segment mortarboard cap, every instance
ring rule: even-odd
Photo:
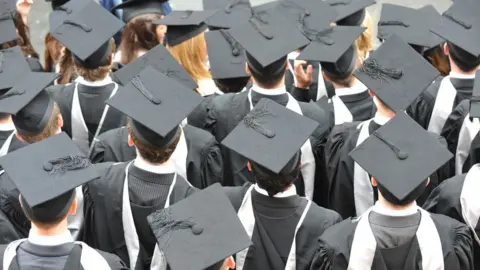
[[[7,49],[0,50],[0,87],[0,91],[4,91],[9,89],[15,85],[19,81],[23,79],[26,74],[31,72],[29,65],[19,46],[15,46]]]
[[[2,44],[17,39],[17,33],[13,15],[16,11],[16,4],[15,6],[16,1],[6,0],[8,1],[0,1],[0,44]]]
[[[218,11],[206,10],[208,11],[174,11],[168,15],[161,19],[154,22],[154,24],[163,25],[167,25],[166,42],[169,46],[175,46],[196,36],[204,32],[209,27],[205,24],[205,20],[210,17]]]
[[[98,4],[91,0],[87,0],[89,3],[79,10],[75,10],[66,16],[60,25],[54,25],[50,32],[56,39],[67,47],[73,54],[76,60],[81,63],[84,67],[93,69],[103,65],[110,54],[111,38],[124,27],[124,23],[111,14]]]
[[[157,239],[159,248],[164,254],[171,270],[208,269],[217,270],[221,267],[211,268],[215,265],[221,265],[224,260],[251,245],[250,238],[247,234],[231,203],[220,184],[215,184],[167,208],[155,212],[147,217],[148,222]]]
[[[429,5],[417,10],[415,9],[398,5],[388,4],[383,4],[381,14],[380,20],[378,24],[378,33],[377,37],[382,40],[386,39],[393,34],[394,34],[400,37],[406,42],[411,45],[423,48],[430,48],[440,44],[443,40],[435,34],[431,33],[429,27],[431,23],[438,21],[441,16],[433,6]]]
[[[365,17],[365,13],[366,13],[365,9],[370,6],[376,3],[376,0],[325,0],[329,5],[335,8],[338,14],[336,21],[338,25],[353,26],[357,26],[361,25]]]
[[[210,71],[214,79],[226,79],[231,78],[250,77],[246,72],[245,67],[246,61],[244,49],[238,43],[226,30],[219,30],[217,31],[210,31],[205,34],[206,38],[210,67]]]
[[[204,10],[219,10],[215,14],[207,19],[206,22],[209,27],[218,28],[225,28],[227,29],[238,26],[239,24],[248,22],[248,21],[251,16],[251,10],[252,6],[249,0],[203,0],[203,6]]]
[[[372,53],[368,59],[363,62],[362,66],[355,71],[354,75],[386,105],[395,112],[402,112],[439,76],[439,72],[432,66],[419,54],[399,37],[395,35],[391,35],[376,51]]]
[[[430,133],[425,130],[404,113],[396,113],[396,116],[376,131],[349,154],[353,159],[357,163],[374,178],[399,201],[403,200],[441,166],[451,159],[453,155]]]
[[[474,1],[470,2],[464,1],[459,2],[455,2],[447,11],[445,11],[439,21],[431,25],[431,31],[469,53],[474,57],[480,57],[480,19],[477,12],[480,10],[480,1]]]
[[[164,16],[165,12],[163,8],[163,3],[169,0],[127,0],[111,9],[112,13],[119,9],[123,10],[122,20],[127,23],[134,18],[141,15],[148,14],[160,14]]]
[[[477,71],[476,74],[475,78],[474,87],[471,100],[470,101],[470,117],[480,118],[480,71]]]
[[[268,99],[262,98],[253,109],[222,142],[224,146],[229,148],[250,160],[277,174],[281,172],[303,145],[318,126],[318,123],[308,118],[298,114]],[[288,127],[284,123],[289,123]]]
[[[60,7],[70,1],[71,0],[46,0],[46,2],[50,2],[51,4],[52,9],[54,10]]]
[[[178,132],[178,126],[201,102],[203,98],[190,89],[161,73],[151,67],[147,67],[139,74],[133,78],[131,82],[125,85],[117,94],[107,101],[107,104],[123,113],[132,119],[132,127],[136,135],[146,143],[159,148],[169,145],[173,140]]]
[[[121,69],[114,73],[114,80],[122,85],[128,84],[136,75],[149,66],[184,85],[186,87],[192,90],[198,87],[196,83],[187,72],[176,60],[164,46],[160,44],[150,50],[145,54],[123,67]]]
[[[309,41],[294,24],[284,18],[284,15],[275,10],[265,10],[263,11],[254,11],[254,15],[250,18],[248,23],[242,25],[229,30],[230,34],[234,37],[247,52],[247,59],[250,65],[249,54],[257,61],[260,66],[259,69],[265,67],[286,56],[291,52],[308,44]]]

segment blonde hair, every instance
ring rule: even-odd
[[[205,38],[204,33],[198,35],[175,46],[167,46],[168,49],[173,56],[185,69],[194,80],[197,81],[204,79],[212,79],[211,75],[206,65],[207,57],[207,53],[206,42]]]
[[[365,11],[365,17],[361,25],[362,27],[366,27],[367,28],[355,42],[356,48],[357,46],[357,51],[359,58],[363,61],[367,58],[368,54],[373,48],[373,21],[368,11]]]

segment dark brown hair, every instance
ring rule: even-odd
[[[67,84],[72,82],[75,71],[73,56],[69,50],[65,48],[64,54],[61,57],[59,62],[60,72],[60,76],[57,80],[58,85],[59,84]]]
[[[430,51],[426,56],[428,61],[443,75],[441,76],[447,76],[450,72],[450,66],[448,60],[443,51],[443,46],[440,45]]]
[[[17,11],[14,16],[14,20],[16,28],[18,32],[18,38],[17,40],[8,42],[1,45],[0,44],[0,48],[4,49],[16,46],[18,45],[19,46],[26,57],[28,56],[38,58],[39,56],[33,48],[30,39],[28,26],[24,23],[22,17]]]
[[[54,108],[52,112],[52,115],[44,129],[39,133],[34,135],[27,135],[21,134],[20,130],[17,131],[24,141],[30,144],[38,142],[50,137],[54,136],[57,132],[59,127],[58,126],[58,120],[61,115],[60,110],[57,104],[55,102],[54,107]]]
[[[128,131],[133,141],[138,152],[142,158],[149,162],[153,164],[161,164],[169,160],[169,159],[175,150],[178,143],[180,139],[181,131],[179,133],[172,144],[165,148],[160,148],[152,146],[143,142],[135,136],[130,123],[128,126]]]
[[[64,46],[56,39],[49,33],[45,36],[45,41],[44,62],[44,67],[46,72],[51,72],[55,71],[55,63],[60,59],[61,55],[61,51]]]

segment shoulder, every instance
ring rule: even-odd
[[[203,146],[206,144],[214,142],[215,140],[214,136],[210,133],[202,129],[189,125],[185,125],[183,128],[185,137],[187,144],[192,145],[196,145]]]
[[[432,82],[422,94],[422,98],[423,97],[427,100],[435,100],[435,99],[437,95],[441,84],[445,77],[441,76],[439,76],[436,80]]]
[[[55,101],[61,105],[68,105],[64,103],[69,103],[73,97],[74,84],[57,84],[46,88],[46,90]]]
[[[126,265],[117,255],[99,250],[96,249],[97,252],[103,257],[110,267],[111,270],[125,269],[129,269],[128,268]]]
[[[240,207],[244,197],[248,190],[251,186],[253,184],[249,183],[245,183],[243,186],[231,187],[223,187],[224,190],[227,196],[230,200],[236,212],[237,211],[238,211]]]
[[[441,214],[430,214],[431,217],[434,223],[442,242],[445,245],[444,250],[450,245],[454,245],[462,239],[471,242],[472,238],[471,233],[469,229],[465,224],[458,221],[454,219]]]
[[[341,216],[336,212],[332,210],[318,206],[316,203],[312,202],[311,206],[308,212],[307,217],[305,220],[307,225],[317,226],[321,226],[324,229],[328,228],[338,223],[342,220]]]
[[[213,99],[212,99],[207,108],[210,109],[214,109],[220,111],[226,110],[229,111],[229,106],[247,98],[248,93],[249,92],[245,91],[244,92],[236,93],[229,93],[217,96]]]
[[[330,125],[331,121],[329,113],[317,104],[313,102],[298,102],[304,115],[318,122],[323,125]]]
[[[367,122],[352,122],[350,123],[342,123],[344,124],[334,126],[329,136],[329,140],[335,142],[344,142],[348,140],[349,138],[353,137],[353,135],[358,133],[359,128],[361,124],[367,124]]]
[[[128,135],[128,131],[126,127],[119,127],[121,128],[112,129],[105,132],[104,132],[98,136],[98,140],[102,141],[114,138],[117,138],[126,139]]]
[[[125,177],[125,169],[130,162],[117,163],[113,163],[109,162],[107,163],[103,163],[95,164],[95,167],[99,173],[100,177],[96,180],[92,181],[87,184],[90,188],[90,190],[97,190],[103,192],[108,191],[113,184],[121,180]]]

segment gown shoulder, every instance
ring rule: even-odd
[[[407,109],[407,114],[411,116],[415,121],[425,129],[428,129],[428,127],[433,109],[441,82],[444,77],[439,77],[428,86],[426,90],[421,93],[419,97],[418,96]]]
[[[463,222],[462,212],[461,207],[460,201],[460,197],[465,179],[466,174],[461,174],[463,175],[458,175],[444,181],[440,185],[434,189],[427,199],[423,206],[424,209],[430,212],[438,214],[442,214],[450,217],[458,221]]]
[[[198,128],[202,128],[204,127],[207,116],[207,109],[210,105],[214,99],[215,99],[220,95],[214,94],[206,96],[204,96],[202,101],[196,109],[191,112],[187,118],[188,120],[188,124],[194,126]]]
[[[90,158],[93,163],[108,162],[124,162],[132,160],[136,157],[136,153],[134,148],[128,145],[128,131],[126,127],[122,127],[107,131],[103,133],[98,136],[97,140],[93,146],[92,151]]]
[[[203,128],[213,134],[218,141],[222,141],[229,131],[230,127],[228,125],[232,125],[232,129],[240,121],[242,120],[244,116],[249,110],[249,108],[241,106],[246,106],[248,91],[237,93],[229,93],[218,96],[211,102],[207,108],[207,116]],[[222,126],[217,126],[220,122]]]
[[[238,212],[239,209],[243,201],[243,199],[251,185],[253,185],[250,183],[246,183],[242,186],[230,187],[222,187],[225,192],[236,212]]]
[[[108,264],[111,270],[125,270],[130,269],[117,255],[99,250],[97,249],[96,251],[103,257]]]

